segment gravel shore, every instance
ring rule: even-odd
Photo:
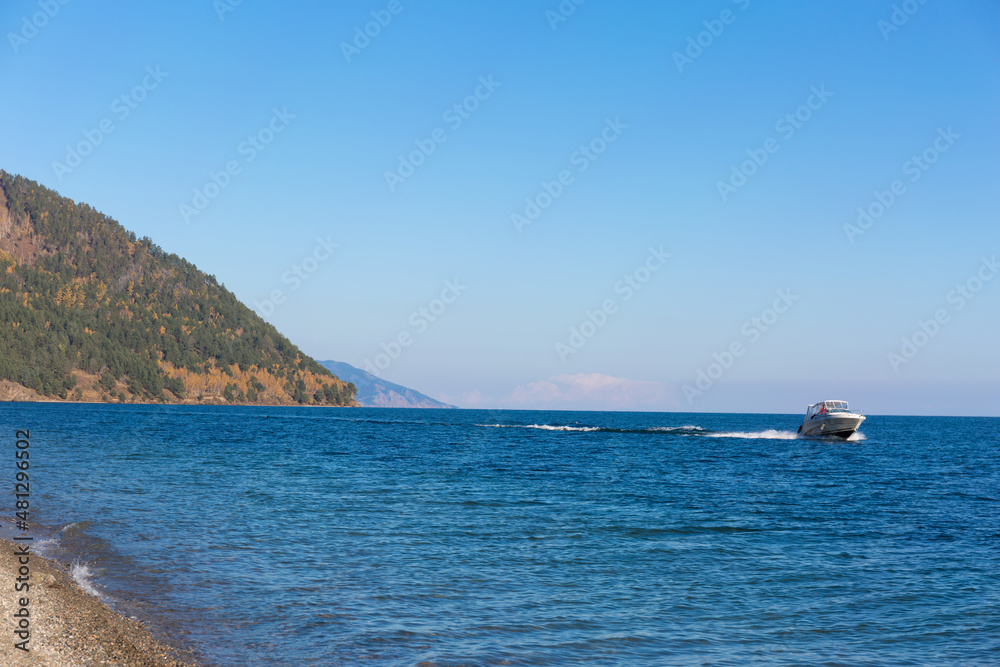
[[[193,667],[197,664],[176,651],[156,641],[141,623],[115,613],[97,598],[85,592],[70,576],[66,566],[31,553],[28,565],[30,569],[29,591],[15,591],[19,567],[18,546],[7,540],[0,541],[0,666],[62,667],[118,666],[129,667]],[[13,633],[17,628],[16,613],[22,613],[21,598],[27,598],[30,629],[29,652],[15,648],[15,643],[23,640]]]

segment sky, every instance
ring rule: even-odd
[[[274,3],[245,0],[184,0],[160,3],[7,0],[0,6],[1,166],[90,205],[209,273],[314,358],[344,361],[463,408],[799,413],[818,400],[843,399],[871,414],[1000,416],[1000,233],[998,229],[1000,161],[1000,5],[991,0],[857,0],[803,3],[727,0],[693,3],[519,0],[502,3],[404,0]]]

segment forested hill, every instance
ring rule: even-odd
[[[135,402],[216,402],[273,404],[354,405],[355,386],[339,380],[238,300],[216,280],[177,255],[168,254],[147,238],[140,238],[86,204],[78,204],[28,179],[0,171],[0,379],[9,391],[13,382],[52,399]]]

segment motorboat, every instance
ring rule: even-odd
[[[861,411],[851,411],[847,401],[837,400],[826,400],[808,406],[804,420],[797,430],[799,434],[809,436],[833,436],[846,439],[855,433],[866,418]]]

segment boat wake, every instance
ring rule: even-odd
[[[608,427],[574,425],[530,424],[525,425],[513,424],[477,424],[477,426],[488,428],[528,429],[558,432],[644,434],[669,435],[690,437],[778,440],[825,440],[844,442],[841,438],[831,437],[804,436],[793,431],[773,429],[767,429],[759,431],[714,431],[694,425],[670,426],[661,426],[638,429],[624,429]],[[854,433],[847,441],[861,441],[866,439],[863,433]]]
[[[790,431],[781,431],[774,429],[768,429],[763,431],[753,432],[731,432],[709,433],[705,437],[722,438],[759,439],[788,440],[796,440],[802,437],[798,433]]]
[[[515,425],[503,425],[497,424],[492,426],[501,428],[508,427],[533,429],[555,431],[580,432],[594,432],[603,430],[599,427],[581,427],[538,424],[525,425],[521,426]]]
[[[486,428],[508,428],[531,429],[550,431],[579,432],[624,433],[665,433],[683,435],[696,435],[708,432],[697,426],[689,425],[673,427],[654,427],[643,429],[625,429],[606,427],[578,426],[538,424],[523,425],[513,424],[476,424]]]

